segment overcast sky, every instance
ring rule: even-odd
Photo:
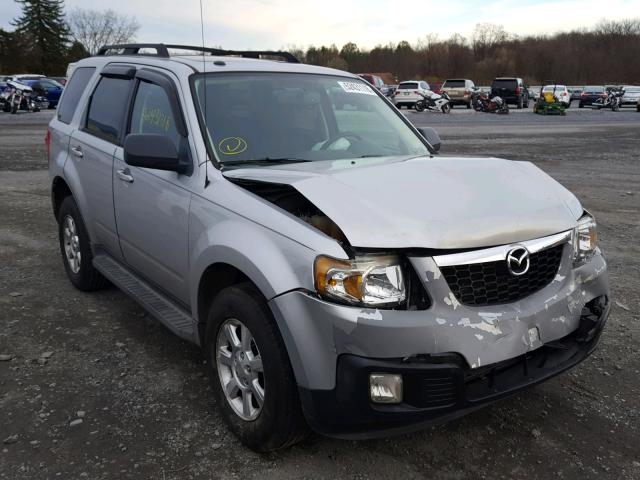
[[[334,43],[340,48],[344,43],[352,41],[362,48],[404,40],[414,43],[428,34],[436,34],[443,40],[455,32],[468,37],[477,23],[487,22],[504,25],[507,31],[518,34],[547,33],[591,26],[601,18],[620,18],[640,16],[640,0],[561,0],[557,1],[521,0],[417,0],[413,1],[369,0],[203,0],[206,45],[237,49],[254,48],[280,48],[290,46],[328,45]],[[123,14],[135,16],[141,26],[136,40],[142,42],[201,44],[199,0],[111,0],[107,2],[95,0],[66,0],[67,11],[77,7],[101,9],[107,7]],[[0,0],[0,27],[11,30],[10,20],[20,14],[19,5],[11,0]]]

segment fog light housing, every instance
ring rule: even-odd
[[[401,403],[403,398],[403,384],[402,375],[398,374],[382,373],[373,373],[369,375],[370,385],[370,400],[375,403],[392,404]]]

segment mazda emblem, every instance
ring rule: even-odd
[[[530,258],[528,250],[522,246],[517,246],[508,251],[506,259],[507,267],[510,273],[515,276],[520,276],[525,274],[529,270],[530,264]]]

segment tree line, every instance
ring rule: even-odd
[[[503,26],[488,23],[478,24],[468,39],[457,33],[444,41],[431,33],[413,44],[406,41],[364,49],[350,42],[338,49],[336,45],[304,48],[294,47],[288,48],[304,62],[353,72],[390,73],[395,80],[420,79],[435,82],[448,78],[470,78],[478,84],[488,84],[495,76],[519,76],[532,85],[552,81],[573,85],[616,83],[640,84],[640,18],[614,21],[602,20],[592,28],[546,35],[515,36],[506,31]],[[67,64],[96,53],[103,44],[133,42],[140,26],[134,18],[121,15],[109,10],[102,11],[78,9],[65,13],[64,0],[14,0],[21,5],[21,15],[10,23],[16,28],[10,32],[0,29],[0,74],[23,72],[61,75],[65,73]]]
[[[640,63],[638,55],[640,51],[640,19],[628,19],[617,21],[602,20],[592,28],[546,35],[515,36],[507,32],[503,26],[485,23],[477,25],[469,39],[457,34],[443,41],[431,34],[414,44],[404,41],[368,49],[360,49],[355,43],[346,43],[340,50],[334,45],[303,49],[294,47],[290,48],[303,62],[345,70],[357,73],[376,73],[389,72],[399,81],[410,79],[422,79],[433,82],[441,81],[447,78],[470,78],[477,84],[489,84],[496,76],[515,76],[523,78],[530,86],[550,81],[572,85],[619,83],[624,84],[640,84]]]
[[[122,15],[110,10],[75,9],[66,14],[63,0],[15,0],[21,7],[21,15],[11,21],[14,31],[0,30],[0,72],[5,74],[24,73],[44,74],[53,76],[64,75],[68,64],[96,53],[100,46],[111,43],[126,43],[134,40],[139,25],[134,18]]]

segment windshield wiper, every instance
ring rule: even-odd
[[[273,165],[291,163],[297,163],[310,162],[311,160],[292,157],[283,157],[279,158],[265,157],[259,159],[239,160],[235,160],[220,162],[223,168],[227,166],[250,165]]]

